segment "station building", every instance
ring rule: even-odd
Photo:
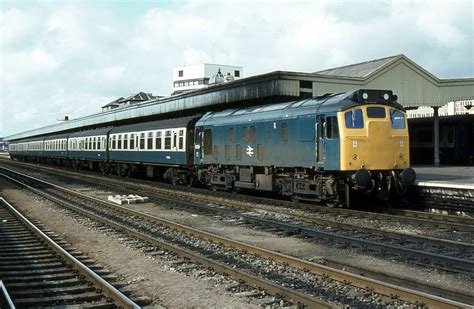
[[[239,66],[235,66],[215,64],[201,63],[201,64],[182,66],[173,68],[173,90],[172,94],[179,94],[184,92],[206,88],[211,84],[220,83],[220,82],[237,80],[243,77],[243,68]]]
[[[474,100],[474,78],[441,79],[435,76],[404,55],[393,56],[311,73],[279,71],[243,78],[236,78],[230,82],[210,84],[188,92],[190,86],[178,84],[173,91],[180,92],[168,97],[158,98],[132,105],[114,109],[61,123],[9,136],[7,139],[11,140],[57,132],[66,132],[79,128],[88,129],[117,124],[125,124],[138,121],[146,121],[187,114],[193,114],[213,110],[221,110],[227,108],[267,104],[297,98],[311,97],[318,94],[343,92],[355,89],[389,89],[398,95],[398,101],[408,110],[423,107],[430,107],[434,110],[431,122],[432,142],[432,163],[440,165],[440,150],[439,109],[448,103]],[[186,79],[185,71],[186,67],[177,67],[174,72],[176,76],[175,82],[179,83]],[[474,132],[469,132],[473,141]],[[190,75],[191,80],[196,75]]]

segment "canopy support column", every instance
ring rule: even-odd
[[[439,149],[439,115],[438,111],[439,107],[433,107],[434,128],[433,140],[434,152],[434,166],[436,166],[436,167],[440,166]]]

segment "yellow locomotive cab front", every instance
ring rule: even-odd
[[[389,106],[376,104],[368,104],[355,107],[338,113],[338,121],[340,124],[341,171],[356,171],[361,169],[372,170],[404,170],[410,166],[409,157],[409,139],[406,115],[404,111]]]

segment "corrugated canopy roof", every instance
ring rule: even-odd
[[[315,72],[316,74],[320,74],[336,76],[353,77],[359,77],[361,78],[366,77],[384,67],[390,63],[404,56],[402,55],[393,56],[354,64]]]

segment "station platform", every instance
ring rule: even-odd
[[[462,188],[474,190],[474,166],[442,166],[438,167],[430,166],[412,166],[417,174],[417,186],[426,186],[450,188]]]

